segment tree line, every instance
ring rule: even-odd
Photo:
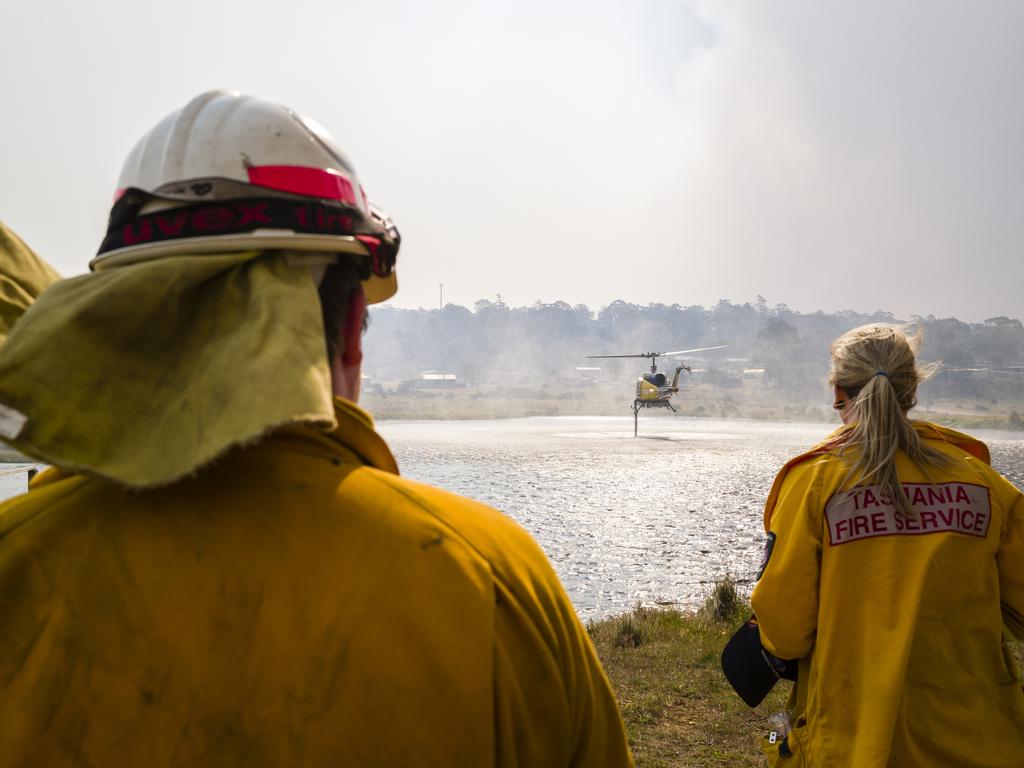
[[[453,373],[470,386],[522,385],[580,376],[577,367],[598,366],[607,375],[636,376],[645,361],[587,360],[589,354],[620,354],[683,349],[728,344],[731,348],[707,354],[702,364],[709,374],[757,369],[767,387],[796,398],[818,394],[827,375],[830,342],[849,329],[870,322],[917,324],[923,329],[922,360],[942,360],[945,369],[929,386],[934,395],[994,398],[1024,393],[1024,327],[1019,319],[996,317],[973,323],[931,316],[900,319],[881,311],[868,314],[854,311],[800,313],[782,304],[770,307],[761,296],[753,303],[719,302],[712,307],[656,304],[640,305],[617,300],[595,311],[582,304],[572,306],[562,301],[512,308],[499,298],[477,301],[472,309],[452,303],[440,309],[405,309],[386,306],[373,310],[366,340],[366,374],[379,381],[411,380],[426,371]]]

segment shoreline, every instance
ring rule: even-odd
[[[531,418],[586,417],[596,418],[619,417],[627,419],[631,416],[628,403],[584,400],[532,398],[487,398],[475,393],[454,393],[445,392],[405,396],[368,394],[360,400],[359,406],[369,412],[376,423],[407,421],[421,422],[432,421],[486,421]],[[830,407],[788,403],[741,406],[729,400],[681,404],[676,414],[658,411],[640,412],[641,423],[661,419],[725,419],[742,421],[816,424],[837,427],[839,423]],[[913,410],[910,418],[934,422],[961,431],[981,430],[1024,434],[1024,402],[1018,408],[985,412],[950,409]],[[0,464],[38,464],[42,463],[7,446],[0,446]]]
[[[470,421],[546,417],[631,417],[630,401],[623,400],[526,397],[485,397],[475,391],[421,393],[415,396],[368,394],[360,400],[360,406],[369,412],[377,422],[398,421]],[[786,402],[764,402],[740,403],[727,397],[685,401],[679,404],[676,414],[659,409],[640,412],[640,420],[655,423],[657,419],[716,418],[763,422],[793,422],[839,426],[831,406]],[[1024,433],[1024,402],[1006,404],[998,410],[977,402],[973,408],[963,402],[943,402],[910,411],[910,418],[934,422],[958,430],[993,430]]]

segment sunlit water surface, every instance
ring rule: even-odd
[[[830,431],[829,425],[705,419],[657,416],[641,420],[641,437],[632,438],[632,418],[540,418],[462,422],[378,422],[378,428],[389,442],[405,476],[478,499],[505,512],[532,533],[554,565],[582,618],[596,618],[621,612],[641,602],[697,607],[715,579],[728,574],[749,587],[758,567],[763,544],[762,505],[777,469],[789,458],[814,444]],[[991,447],[994,466],[1024,488],[1024,433],[978,433]],[[24,492],[30,464],[0,464],[0,499]]]
[[[0,463],[0,500],[24,493],[27,489],[28,479],[28,471],[33,468],[42,469],[47,465],[41,464],[11,463]]]
[[[641,437],[632,438],[632,418],[559,417],[466,422],[381,422],[377,425],[391,446],[405,476],[481,500],[505,512],[533,534],[554,565],[582,618],[596,618],[621,612],[641,602],[696,607],[704,600],[714,580],[728,574],[749,587],[759,565],[763,544],[762,504],[778,469],[789,458],[816,443],[833,429],[828,425],[664,417],[641,420]],[[1024,433],[995,432],[979,434],[992,448],[994,466],[1024,488]]]

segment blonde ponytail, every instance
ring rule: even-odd
[[[851,469],[848,478],[859,484],[876,483],[891,501],[898,514],[911,518],[917,517],[902,491],[895,463],[897,452],[901,450],[927,473],[927,467],[941,467],[949,462],[945,455],[923,443],[906,414],[916,403],[917,386],[935,373],[938,364],[917,366],[915,354],[921,339],[920,328],[912,339],[895,326],[874,324],[856,328],[837,339],[832,346],[831,382],[844,390],[851,400],[855,422],[842,438],[843,448],[850,448]]]

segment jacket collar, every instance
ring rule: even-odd
[[[384,439],[376,432],[372,418],[369,413],[347,399],[334,397],[334,406],[337,426],[327,434],[330,439],[342,444],[363,460],[368,466],[397,475],[399,471],[395,459]]]

